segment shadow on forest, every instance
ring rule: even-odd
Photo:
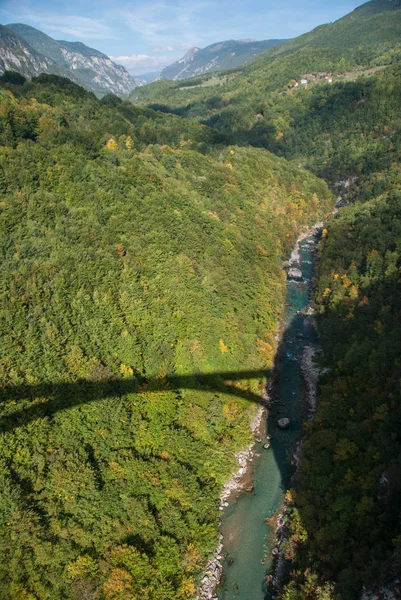
[[[261,396],[241,386],[237,386],[234,382],[258,379],[262,381],[271,374],[271,370],[264,370],[253,370],[218,372],[207,374],[179,375],[168,375],[162,378],[142,379],[134,378],[122,379],[81,380],[74,382],[51,382],[34,385],[22,384],[18,386],[4,387],[0,392],[0,404],[14,403],[23,399],[32,403],[0,419],[0,432],[10,431],[19,426],[28,424],[36,419],[54,415],[59,411],[109,397],[117,397],[132,393],[173,391],[182,389],[226,393],[252,402],[263,403]]]
[[[51,382],[34,385],[23,384],[0,389],[0,404],[10,413],[0,418],[0,431],[8,432],[37,420],[56,415],[59,411],[105,399],[122,397],[128,394],[162,393],[166,391],[195,390],[208,394],[223,393],[259,404],[268,404],[262,395],[262,385],[260,393],[247,389],[251,381],[258,381],[264,385],[267,379],[273,388],[269,394],[269,416],[266,433],[271,436],[271,447],[267,456],[273,455],[279,475],[278,485],[283,492],[289,484],[295,469],[292,460],[294,445],[301,435],[305,412],[302,407],[302,378],[300,372],[300,358],[306,345],[313,343],[315,333],[311,322],[300,309],[298,293],[302,295],[302,304],[306,305],[309,287],[304,283],[296,284],[297,294],[287,297],[287,305],[292,315],[283,333],[277,352],[273,369],[263,369],[228,371],[180,375],[170,374],[165,377],[145,378],[83,380],[72,382]],[[123,538],[122,542],[151,553],[152,549],[140,533]],[[88,459],[97,475],[97,481],[102,481],[101,469],[98,465],[99,460],[89,442],[86,448]],[[290,417],[292,426],[286,431],[279,429],[277,420],[282,417]],[[261,585],[261,597],[272,597],[267,582],[263,581]],[[263,435],[257,450],[262,453],[266,439]],[[178,462],[190,468],[184,456],[177,458]],[[262,556],[255,555],[255,560],[260,561]],[[204,480],[200,480],[200,485],[205,486]],[[42,520],[46,522],[47,516]]]

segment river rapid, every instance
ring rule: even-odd
[[[302,279],[295,280],[288,277],[285,309],[282,324],[281,342],[277,354],[274,378],[269,392],[270,408],[264,416],[261,432],[253,450],[253,457],[244,480],[248,493],[233,493],[222,513],[221,523],[222,545],[219,553],[223,557],[221,561],[223,570],[222,581],[215,593],[219,600],[266,600],[275,597],[267,583],[269,573],[272,569],[276,543],[276,518],[283,505],[284,495],[296,470],[296,461],[294,454],[302,436],[303,423],[310,415],[314,401],[314,391],[305,379],[305,364],[309,364],[317,343],[317,336],[308,309],[312,285],[313,256],[318,236],[314,234],[299,241],[298,251],[293,252],[292,260],[298,262],[289,266],[298,267],[302,272]],[[276,422],[282,418],[290,418],[289,429],[281,430]],[[267,450],[264,446],[268,441],[271,445]]]

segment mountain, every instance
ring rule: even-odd
[[[185,73],[187,69],[189,73],[190,66],[196,54],[202,50],[197,47],[191,47],[181,59],[172,64],[167,67],[160,73],[159,78],[166,79],[171,79],[173,80],[185,78]]]
[[[38,52],[24,40],[6,27],[0,25],[0,71],[11,70],[17,71],[27,77],[35,76],[41,73],[48,73],[55,72],[60,75],[64,74],[64,71],[43,55]]]
[[[262,52],[285,41],[286,40],[271,40],[262,41],[246,40],[231,40],[219,42],[202,49],[196,47],[192,48],[185,54],[183,58],[167,67],[161,72],[160,77],[166,79],[176,80],[185,79],[196,76],[225,69],[230,69],[242,65]]]
[[[320,26],[310,32],[269,49],[238,69],[236,73],[220,73],[216,76],[205,74],[190,90],[185,82],[175,81],[156,82],[135,90],[131,97],[136,102],[143,102],[173,111],[183,116],[192,117],[209,123],[208,118],[213,119],[213,126],[229,132],[235,122],[236,136],[239,127],[243,127],[245,133],[253,122],[255,115],[261,112],[267,91],[285,90],[290,81],[299,82],[304,75],[313,78],[315,74],[331,73],[335,76],[358,69],[371,68],[390,64],[401,56],[401,9],[400,0],[372,0],[335,22]]]
[[[118,95],[128,95],[138,84],[126,70],[123,66],[115,64],[109,57],[95,49],[91,48],[80,42],[57,41],[40,31],[27,25],[17,23],[7,25],[7,28],[35,50],[36,54],[46,59],[47,69],[43,72],[60,74],[60,70],[82,86],[100,96],[111,92]],[[37,71],[31,73],[27,72],[28,75],[37,75]]]
[[[365,51],[370,47],[372,56],[385,48],[379,44],[397,44],[397,36],[400,32],[399,11],[401,7],[401,0],[371,0],[333,23],[319,26],[310,32],[288,41],[285,45],[270,53],[271,56],[286,53],[293,50],[304,48],[308,45],[321,48],[339,49],[344,50],[348,48],[356,49],[358,46]]]
[[[159,71],[155,72],[147,73],[140,75],[133,75],[132,77],[141,85],[146,85],[151,83],[157,79],[160,75]]]

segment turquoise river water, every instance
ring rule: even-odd
[[[221,531],[223,535],[224,578],[218,593],[219,600],[269,600],[266,582],[266,575],[272,565],[272,553],[275,537],[274,526],[265,522],[277,514],[282,504],[285,492],[295,471],[292,460],[296,444],[302,436],[302,425],[307,416],[304,388],[300,367],[303,347],[316,343],[316,334],[309,320],[302,314],[307,308],[311,291],[312,255],[315,238],[311,237],[300,243],[301,255],[300,267],[303,275],[302,282],[287,280],[287,292],[284,319],[284,330],[278,356],[273,393],[276,402],[270,410],[266,428],[272,439],[270,449],[263,448],[266,438],[256,445],[256,452],[253,464],[253,493],[244,494],[230,502],[222,514]],[[283,417],[291,418],[291,424],[288,430],[279,430],[277,420]]]

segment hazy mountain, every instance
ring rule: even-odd
[[[160,76],[160,71],[155,71],[157,72],[145,73],[141,75],[132,75],[133,78],[141,85],[146,85],[153,82],[154,81]]]
[[[203,49],[195,47],[188,50],[184,57],[167,67],[161,72],[160,77],[165,79],[178,80],[200,75],[210,72],[233,68],[242,65],[262,52],[279,44],[287,40],[276,40],[255,41],[253,40],[231,40],[219,42],[208,46]]]
[[[123,66],[115,64],[108,56],[80,42],[71,42],[53,39],[39,30],[24,24],[7,24],[7,28],[16,34],[38,53],[48,61],[46,72],[60,74],[60,66],[69,77],[86,88],[100,95],[110,92],[125,95],[134,89],[139,83],[126,70]],[[25,73],[31,75],[36,73]]]

